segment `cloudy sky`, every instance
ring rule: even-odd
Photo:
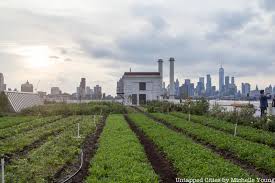
[[[218,70],[221,62],[224,66],[226,75],[235,76],[238,85],[242,82],[250,82],[254,88],[257,83],[261,88],[271,84],[275,86],[275,0],[172,0],[168,1],[162,0],[67,0],[6,0],[0,2],[0,70],[5,76],[5,80],[9,88],[20,88],[20,84],[28,80],[36,86],[40,79],[38,90],[48,91],[53,86],[60,86],[64,92],[74,92],[82,77],[86,77],[88,85],[93,86],[97,84],[103,85],[103,90],[109,94],[115,94],[116,82],[124,72],[132,68],[132,71],[157,71],[157,59],[162,57],[165,61],[165,80],[168,81],[168,57],[175,57],[176,61],[175,75],[182,83],[185,78],[191,78],[193,82],[197,82],[199,76],[204,76],[210,72],[216,85]]]

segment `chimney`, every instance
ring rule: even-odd
[[[164,60],[160,59],[158,61],[158,72],[160,73],[161,79],[161,96],[165,95],[164,94],[163,89],[164,88],[163,85],[163,61]]]
[[[164,60],[160,59],[158,61],[158,71],[160,74],[162,82],[163,82],[163,61]]]
[[[170,94],[169,99],[174,99],[175,95],[175,91],[174,78],[174,64],[175,60],[172,56],[169,60],[170,64]]]

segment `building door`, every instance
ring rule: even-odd
[[[132,94],[132,105],[137,105],[137,94]]]
[[[139,94],[139,104],[142,105],[146,104],[146,94]]]

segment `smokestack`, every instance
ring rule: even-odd
[[[170,94],[169,99],[174,99],[175,95],[175,91],[174,78],[174,64],[175,60],[172,56],[169,60],[170,62]]]
[[[160,74],[162,82],[163,82],[163,61],[164,60],[160,59],[158,61],[158,71]]]
[[[161,96],[165,95],[164,94],[163,89],[164,88],[163,85],[163,61],[164,60],[160,59],[158,61],[158,72],[160,73],[161,79]]]

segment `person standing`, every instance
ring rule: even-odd
[[[268,101],[267,97],[264,93],[264,90],[261,90],[260,93],[260,102],[261,116],[262,117],[266,115],[266,111],[268,107]]]
[[[275,116],[275,95],[273,96],[272,105],[272,115]]]

